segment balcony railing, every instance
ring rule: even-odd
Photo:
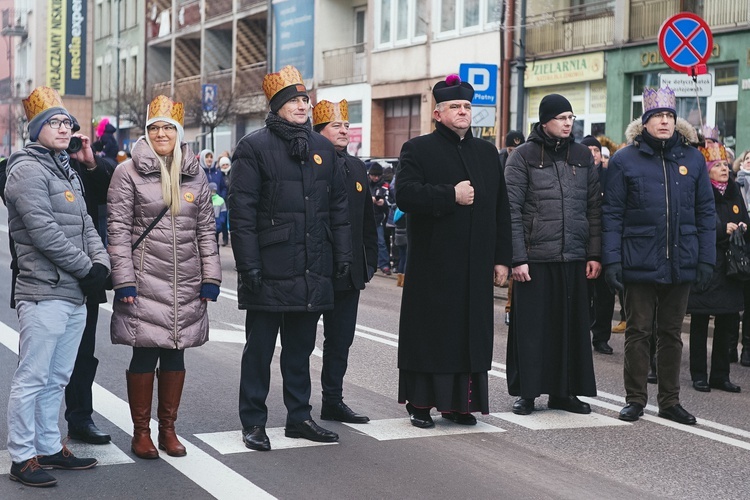
[[[526,50],[528,55],[536,55],[587,49],[605,46],[613,44],[614,28],[614,8],[615,0],[606,0],[598,2],[590,3],[527,17],[527,27]]]
[[[152,92],[154,96],[161,95],[172,96],[172,87],[171,82],[162,82],[153,84],[152,88]]]
[[[232,13],[232,0],[210,0],[206,2],[206,18],[211,19]]]
[[[743,26],[750,27],[750,3],[746,0],[704,0],[704,8],[703,17],[712,29],[727,27]]]
[[[236,94],[244,96],[262,93],[262,83],[263,79],[266,74],[267,61],[263,61],[243,66],[238,68],[237,71]]]
[[[660,27],[664,21],[680,11],[680,0],[632,0],[630,8],[630,30],[629,37],[631,41],[635,41],[656,38]]]
[[[366,48],[365,44],[357,44],[352,46],[323,51],[324,74],[321,83],[324,84],[344,84],[357,83],[366,81]]]
[[[238,7],[237,6],[238,11],[243,11],[258,7],[266,6],[268,2],[265,0],[239,0]]]

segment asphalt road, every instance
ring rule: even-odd
[[[354,409],[371,417],[369,425],[347,425],[319,420],[322,334],[311,360],[314,419],[341,434],[339,443],[324,445],[282,437],[285,419],[277,352],[272,370],[268,428],[274,450],[266,453],[248,451],[241,443],[238,411],[239,363],[244,343],[244,314],[237,309],[236,286],[231,249],[221,248],[225,283],[219,301],[210,305],[211,341],[204,346],[186,351],[187,378],[176,430],[189,450],[186,458],[137,459],[129,450],[132,427],[127,405],[125,373],[130,357],[130,348],[110,344],[108,332],[110,311],[105,303],[100,314],[97,354],[100,361],[95,388],[95,422],[114,437],[111,445],[91,446],[71,441],[69,445],[77,455],[99,457],[100,465],[89,471],[52,471],[59,481],[56,487],[44,490],[29,488],[8,480],[9,460],[6,450],[0,451],[0,499],[49,498],[96,499],[233,498],[333,499],[500,498],[517,499],[748,498],[746,482],[750,474],[749,394],[699,393],[691,389],[687,363],[688,335],[684,335],[682,404],[699,418],[699,426],[685,427],[657,417],[655,406],[649,406],[642,421],[631,424],[618,421],[617,413],[625,401],[622,383],[623,335],[612,335],[613,356],[594,354],[599,397],[586,399],[592,404],[593,414],[582,416],[546,409],[546,397],[539,398],[532,416],[518,417],[509,412],[514,398],[508,396],[505,378],[506,329],[502,300],[495,301],[496,335],[490,384],[492,414],[482,416],[474,429],[446,423],[433,412],[437,427],[428,431],[411,427],[405,409],[397,403],[396,351],[401,290],[392,278],[377,275],[362,295],[357,330],[344,390],[345,401]],[[10,273],[8,268],[7,227],[0,228],[0,346],[0,449],[7,440],[6,409],[10,381],[15,366],[18,324],[15,312],[8,307]],[[750,368],[732,365],[732,380],[750,391]],[[655,405],[655,386],[651,386],[650,405]]]

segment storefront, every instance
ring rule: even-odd
[[[720,139],[728,146],[740,151],[750,148],[750,89],[742,89],[750,86],[750,54],[747,41],[749,36],[745,33],[714,35],[714,47],[708,65],[708,75],[700,77],[700,98],[690,91],[690,85],[678,85],[677,114],[698,128],[703,124],[719,127]],[[642,114],[642,92],[644,87],[658,88],[666,74],[672,82],[680,75],[667,66],[661,59],[657,45],[653,44],[608,52],[606,57],[607,71],[607,93],[609,97],[606,110],[608,135],[616,142],[624,141],[624,131],[628,123]]]
[[[578,141],[587,134],[600,135],[606,134],[607,85],[604,79],[604,52],[596,52],[552,59],[547,59],[528,62],[524,78],[527,99],[526,112],[527,136],[538,117],[539,103],[545,95],[556,93],[565,96],[571,103],[576,119],[572,133]]]

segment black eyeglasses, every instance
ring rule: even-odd
[[[68,119],[61,120],[57,119],[50,119],[46,121],[52,129],[58,129],[62,126],[72,131],[73,126],[73,122]]]
[[[176,127],[175,126],[170,124],[167,124],[162,126],[154,125],[148,125],[147,129],[149,133],[157,133],[161,130],[162,130],[166,133],[171,133],[175,131]]]

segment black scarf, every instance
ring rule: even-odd
[[[644,127],[641,135],[643,139],[656,153],[660,154],[665,151],[669,150],[677,144],[679,140],[678,134],[674,133],[669,139],[659,139],[651,135]]]
[[[309,158],[309,142],[311,134],[311,126],[309,117],[303,125],[295,124],[281,118],[273,112],[269,112],[265,121],[268,128],[275,134],[284,140],[288,143],[288,152],[292,157],[301,161],[307,161]]]

